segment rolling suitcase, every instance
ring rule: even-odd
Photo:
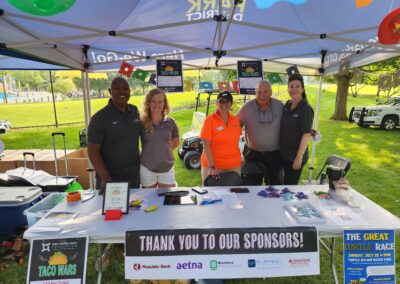
[[[55,178],[51,180],[46,182],[45,184],[41,185],[43,191],[48,192],[64,192],[73,182],[77,181],[77,176],[70,176],[68,173],[68,163],[66,147],[65,133],[61,132],[52,132],[52,139],[54,155],[55,171]],[[63,140],[64,150],[65,172],[65,176],[60,176],[58,167],[57,158],[56,146],[55,139],[56,136],[62,136]]]

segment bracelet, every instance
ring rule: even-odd
[[[215,169],[215,165],[212,165],[208,167],[211,169]]]
[[[302,157],[303,155],[299,150],[297,153],[297,156]]]

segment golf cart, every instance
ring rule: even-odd
[[[192,130],[188,132],[183,134],[181,144],[178,150],[178,155],[180,159],[184,161],[186,168],[191,169],[200,169],[201,165],[200,161],[200,157],[203,150],[203,146],[200,137],[200,133],[203,123],[209,112],[210,103],[211,99],[211,95],[217,95],[219,91],[217,90],[202,90],[200,89],[197,94],[195,111],[193,115],[192,122]],[[200,105],[200,98],[202,94],[207,94],[207,106],[206,113],[198,112],[198,109]]]
[[[6,120],[0,120],[0,129],[4,130],[4,133],[11,129],[12,126],[10,121]]]
[[[196,101],[196,106],[192,121],[192,130],[188,132],[183,134],[181,144],[178,150],[178,155],[180,159],[184,161],[186,168],[191,169],[200,169],[201,166],[200,159],[203,149],[203,145],[200,137],[200,133],[203,123],[209,112],[211,97],[213,95],[217,96],[220,91],[218,90],[204,90],[200,89],[197,94]],[[200,105],[200,96],[203,94],[207,94],[207,104],[206,113],[198,112],[198,109]],[[241,139],[239,143],[242,151],[245,139]]]

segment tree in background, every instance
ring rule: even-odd
[[[20,82],[22,88],[29,91],[34,90],[38,91],[46,88],[46,79],[47,75],[44,75],[49,72],[47,71],[27,71],[23,70],[25,71],[9,71],[9,74],[16,80]]]
[[[332,76],[336,79],[337,85],[337,89],[335,109],[334,113],[331,119],[336,120],[347,120],[347,97],[349,93],[349,88],[351,84],[351,80],[355,74],[354,70],[350,71],[348,75],[339,75],[339,74]],[[364,73],[363,83],[370,85],[376,85],[378,81],[380,74],[388,74],[400,69],[400,57],[396,57],[369,65],[358,68]],[[394,89],[393,87],[392,92],[388,92],[388,96],[393,94],[399,91],[398,88]],[[328,83],[333,77],[327,79]],[[376,95],[379,96],[379,93]]]
[[[89,81],[90,86],[90,90],[96,92],[92,92],[92,97],[94,93],[95,95],[95,97],[104,97],[104,94],[108,92],[107,91],[111,84],[111,80],[109,79],[100,78],[98,79],[90,79],[90,83]]]
[[[55,93],[60,93],[64,95],[70,93],[72,93],[76,89],[75,85],[72,80],[73,79],[67,78],[69,79],[62,79],[58,78],[53,84],[53,88]],[[49,84],[47,91],[50,92],[51,92],[51,87]]]

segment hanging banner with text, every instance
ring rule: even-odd
[[[390,284],[396,284],[395,265],[395,235],[394,230],[346,230],[343,232],[344,250],[344,283],[357,283]]]
[[[237,70],[239,85],[240,94],[255,94],[255,87],[259,81],[263,80],[263,74],[262,61],[237,61]]]
[[[157,60],[157,87],[163,89],[167,92],[183,92],[182,61],[180,60]]]
[[[88,242],[88,237],[75,237],[73,238],[60,238],[32,240],[29,259],[27,283],[36,284],[60,283],[67,284],[80,284],[86,282],[86,266]]]
[[[143,231],[126,231],[125,279],[168,279],[199,278],[203,279],[214,278],[239,278],[314,275],[320,274],[318,236],[316,227],[290,227],[286,228],[230,228],[208,229],[165,230]]]

